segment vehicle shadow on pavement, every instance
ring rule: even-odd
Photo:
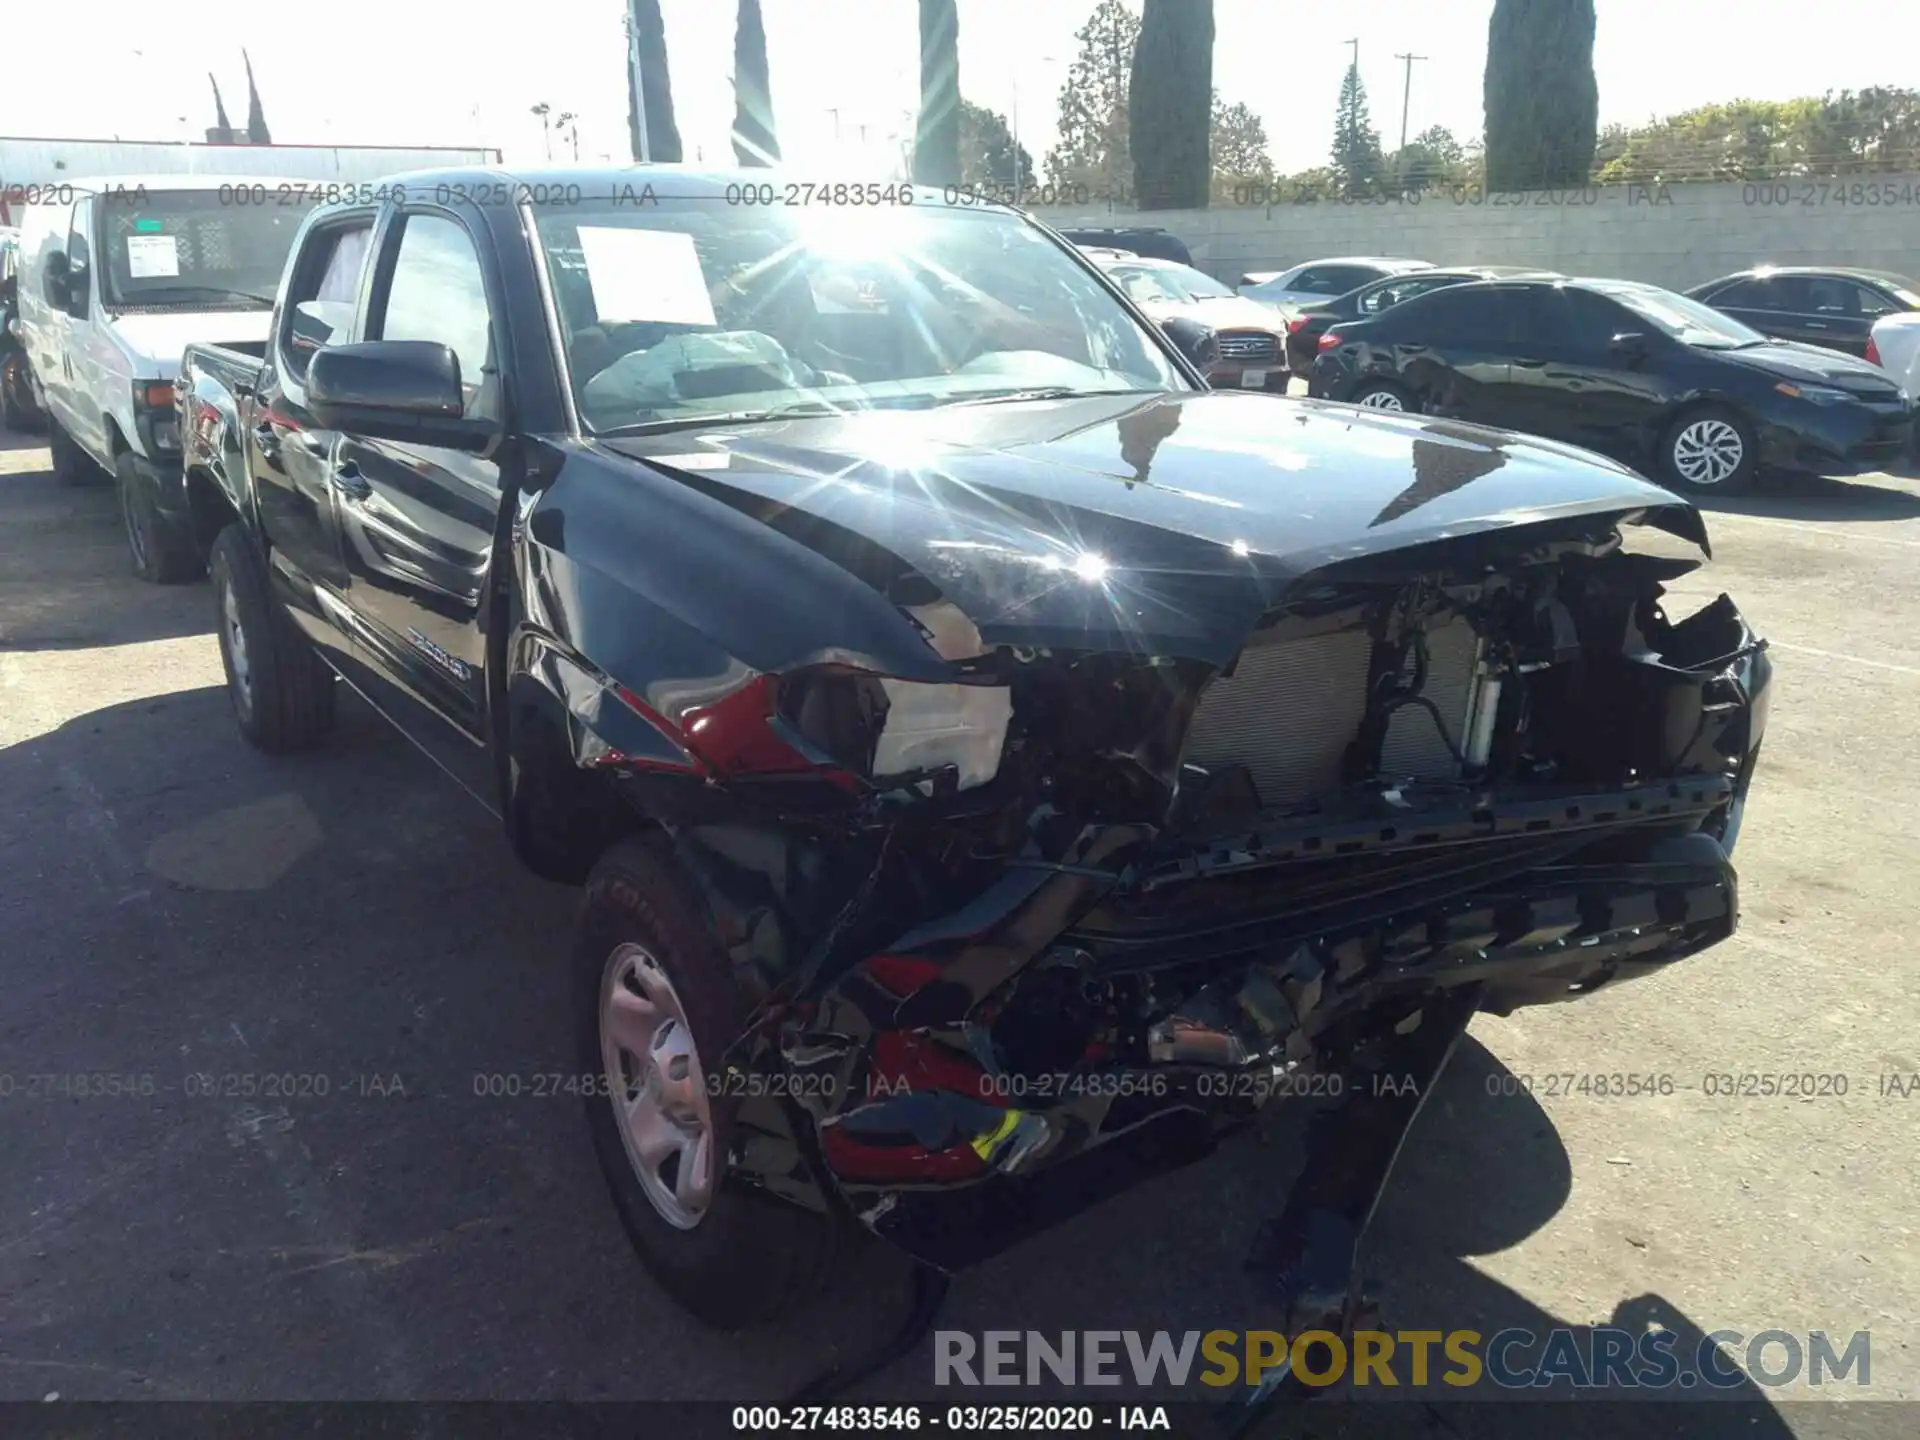
[[[593,1162],[572,1075],[565,949],[577,893],[521,873],[492,821],[348,695],[335,734],[314,754],[275,761],[244,747],[221,688],[207,687],[95,710],[0,752],[0,982],[9,998],[0,1026],[14,1075],[122,1077],[131,1090],[0,1106],[0,1398],[341,1399],[698,1399],[774,1403],[830,1366],[855,1362],[894,1334],[907,1312],[909,1266],[875,1245],[805,1312],[737,1337],[702,1329],[669,1303],[633,1258]],[[1299,1161],[1299,1117],[1281,1117],[1263,1134],[1110,1201],[955,1280],[940,1329],[1025,1331],[1273,1329],[1277,1317],[1241,1267],[1259,1219],[1276,1211]],[[1385,1329],[1575,1328],[1469,1263],[1518,1243],[1557,1214],[1572,1186],[1571,1165],[1545,1113],[1527,1096],[1489,1102],[1506,1070],[1469,1037],[1419,1121],[1370,1237],[1364,1266],[1382,1277]],[[937,1388],[931,1341],[845,1398],[951,1404],[1063,1398],[1043,1391]],[[1723,1428],[1691,1406],[1688,1435],[1785,1436],[1774,1410],[1727,1405]],[[1689,1354],[1700,1328],[1654,1294],[1620,1299],[1615,1323],[1675,1329]],[[1554,1434],[1620,1434],[1619,1411],[1562,1405],[1551,1411]],[[1438,1434],[1476,1436],[1522,1406],[1450,1405]],[[1341,1404],[1342,1390],[1308,1407],[1327,1435],[1383,1406]],[[1434,1414],[1416,1402],[1390,1406],[1408,1431]],[[1143,1392],[1079,1388],[1071,1399],[1111,1401]],[[1633,1430],[1662,1435],[1659,1404]],[[1177,1398],[1211,1400],[1219,1393],[1191,1383]]]
[[[1722,497],[1696,492],[1686,496],[1703,510],[1824,523],[1902,521],[1920,517],[1920,494],[1888,482],[1887,476],[1844,478],[1785,474],[1765,476],[1760,487],[1747,495]],[[1920,479],[1920,469],[1910,465],[1889,474]]]
[[[115,490],[104,475],[81,486],[64,486],[44,467],[44,449],[33,470],[14,469],[15,456],[0,454],[0,625],[0,650],[81,650],[208,634],[214,627],[213,603],[205,583],[161,586],[145,584],[133,576]]]

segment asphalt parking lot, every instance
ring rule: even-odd
[[[318,754],[275,762],[244,747],[230,722],[205,585],[154,589],[130,578],[111,490],[59,488],[39,447],[0,448],[0,1077],[0,1377],[0,1399],[709,1399],[769,1401],[890,1332],[905,1306],[905,1269],[882,1253],[802,1316],[746,1339],[706,1333],[666,1303],[631,1256],[592,1161],[576,1099],[477,1096],[476,1077],[569,1071],[562,958],[573,895],[520,874],[489,820],[357,702]],[[1920,972],[1906,947],[1920,922],[1920,814],[1911,765],[1920,740],[1920,481],[1869,475],[1713,507],[1714,564],[1677,584],[1676,611],[1728,590],[1775,647],[1777,699],[1741,850],[1742,934],[1669,974],[1571,1005],[1479,1020],[1403,1157],[1370,1244],[1390,1326],[1433,1329],[1660,1324],[1683,1331],[1871,1331],[1871,1385],[1772,1391],[1773,1409],[1728,1416],[1728,1435],[1913,1433],[1904,1418],[1844,1401],[1920,1399],[1920,1214],[1914,1203],[1920,1100],[1882,1091],[1920,1071]],[[942,1325],[960,1329],[1202,1329],[1270,1324],[1239,1270],[1246,1243],[1298,1161],[1285,1121],[1268,1137],[1125,1196],[957,1281]],[[1673,1077],[1669,1095],[1493,1094],[1527,1078],[1601,1072]],[[1846,1092],[1812,1099],[1706,1094],[1706,1075],[1845,1075]],[[936,1399],[930,1345],[863,1389],[868,1398]],[[293,1096],[229,1093],[225,1076],[293,1076]],[[73,1093],[69,1076],[123,1077],[122,1094]]]

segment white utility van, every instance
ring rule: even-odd
[[[301,223],[318,202],[320,186],[279,177],[153,175],[85,179],[42,187],[20,218],[19,326],[48,426],[55,471],[70,484],[104,471],[117,485],[135,573],[151,582],[170,583],[198,578],[205,562],[182,478],[173,386],[185,345],[201,340],[262,354],[283,264]]]

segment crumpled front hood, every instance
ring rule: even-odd
[[[1207,393],[953,407],[931,412],[880,412],[602,442],[820,546],[850,534],[899,558],[963,610],[990,644],[1118,650],[1229,663],[1259,618],[1312,571],[1449,538],[1500,533],[1556,519],[1648,511],[1653,522],[1705,546],[1705,531],[1693,507],[1612,462],[1582,451],[1437,419],[1386,415],[1322,402]]]

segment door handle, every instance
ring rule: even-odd
[[[355,462],[348,460],[336,465],[331,472],[331,482],[347,499],[365,499],[371,496],[372,488]]]
[[[1815,330],[1823,330],[1829,328],[1827,322],[1812,320],[1804,321],[1805,328]]]

